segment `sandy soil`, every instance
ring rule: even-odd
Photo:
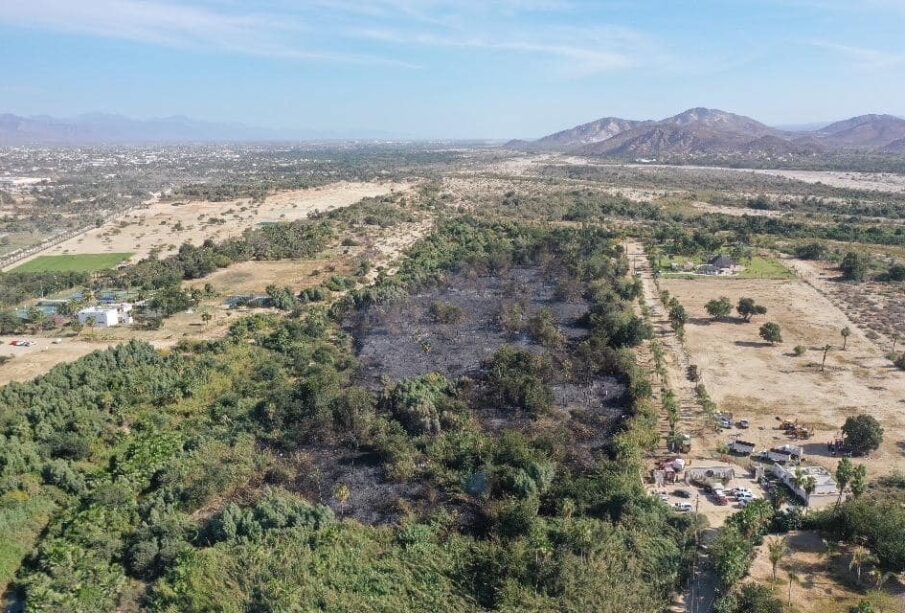
[[[189,241],[197,245],[209,238],[218,241],[239,235],[246,229],[265,222],[291,221],[305,218],[313,211],[325,211],[350,205],[365,197],[376,197],[393,191],[405,190],[409,185],[398,183],[353,183],[344,182],[311,189],[279,192],[270,196],[261,204],[254,204],[248,199],[221,202],[191,201],[181,204],[156,202],[101,227],[56,245],[33,256],[89,253],[134,252],[133,260],[145,257],[154,249],[159,249],[162,256],[175,252],[180,244]],[[224,220],[215,224],[212,219]],[[21,264],[30,258],[16,263]]]
[[[665,278],[660,284],[680,299],[691,318],[686,327],[687,347],[692,359],[699,367],[708,390],[721,409],[733,412],[736,419],[748,418],[753,426],[742,434],[763,448],[790,441],[778,428],[776,418],[795,419],[814,428],[815,436],[804,444],[809,460],[833,469],[838,461],[828,454],[825,444],[837,434],[846,417],[860,413],[872,413],[886,428],[883,446],[864,461],[873,476],[905,469],[905,374],[892,366],[873,342],[835,306],[811,286],[799,280],[785,281],[718,279],[678,280]],[[713,322],[705,315],[704,303],[724,295],[734,302],[741,296],[749,296],[768,308],[768,314],[751,323]],[[765,321],[773,321],[781,325],[784,342],[774,347],[762,342],[757,329]],[[728,442],[731,432],[710,435],[706,442],[712,449]],[[839,330],[847,324],[852,330],[847,350],[842,352]],[[825,372],[820,370],[822,347],[827,344],[833,347],[827,358]],[[804,356],[794,357],[790,351],[797,344],[809,349]]]
[[[795,610],[801,613],[846,613],[864,597],[864,589],[857,585],[854,572],[849,570],[850,554],[846,549],[831,553],[826,543],[817,532],[809,531],[790,532],[786,537],[788,552],[785,558],[778,564],[775,590],[778,597],[786,602],[789,592],[789,570],[799,578],[792,581],[791,595]],[[750,572],[750,580],[770,586],[773,581],[772,566],[769,559],[768,548],[766,542],[758,550]],[[878,611],[893,613],[904,610],[905,604],[905,587],[895,580],[891,580],[883,587],[887,595]],[[868,572],[864,568],[862,577]],[[865,583],[869,583],[865,576]]]
[[[783,212],[772,210],[767,210],[739,207],[733,207],[722,205],[716,205],[699,201],[691,202],[692,207],[699,210],[710,213],[722,214],[739,217],[746,216],[764,217],[775,218],[783,216]]]
[[[338,252],[314,259],[266,261],[250,261],[233,264],[227,268],[219,270],[203,278],[183,283],[187,287],[203,287],[209,283],[217,293],[225,295],[240,294],[262,294],[268,285],[274,284],[291,287],[298,290],[317,284],[327,279],[333,274],[346,275],[350,273],[351,269],[348,256]]]

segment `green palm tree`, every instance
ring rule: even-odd
[[[837,510],[840,504],[845,491],[851,481],[854,474],[854,467],[851,461],[847,458],[842,458],[838,464],[835,474],[839,493],[834,510]]]
[[[788,575],[789,580],[788,595],[788,606],[791,610],[792,604],[792,588],[793,582],[797,582],[799,579],[798,575],[794,571],[789,570]]]
[[[852,558],[849,565],[850,570],[854,569],[856,572],[857,582],[861,584],[861,577],[862,567],[866,564],[874,563],[876,561],[876,557],[872,554],[870,550],[863,546],[859,545],[852,552]]]
[[[767,544],[770,562],[771,562],[773,579],[773,589],[775,589],[777,570],[778,565],[787,554],[788,552],[788,547],[785,538],[772,538]]]

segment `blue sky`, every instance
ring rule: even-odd
[[[178,114],[206,120],[239,122],[266,127],[352,133],[364,129],[415,137],[523,137],[539,135],[607,115],[635,118],[661,118],[694,106],[708,106],[749,115],[773,125],[828,120],[871,112],[905,115],[905,0],[294,0],[0,0],[0,112],[68,116],[97,110],[145,118]]]

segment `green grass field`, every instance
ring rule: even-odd
[[[125,261],[133,255],[132,253],[105,253],[103,254],[80,254],[74,255],[40,256],[15,268],[12,272],[91,272],[113,268]]]
[[[748,260],[742,261],[743,271],[737,275],[730,276],[706,277],[704,278],[717,278],[729,280],[734,279],[757,279],[782,280],[795,278],[795,274],[775,258],[756,256]],[[672,270],[671,265],[675,261],[680,267],[686,262],[690,262],[695,266],[705,263],[705,259],[700,256],[691,257],[675,256],[663,256],[660,260],[660,272],[664,278],[691,279],[703,278],[701,275]]]
[[[783,264],[774,258],[754,257],[751,261],[743,263],[745,270],[737,276],[743,279],[774,279],[778,280],[795,278],[795,274]]]

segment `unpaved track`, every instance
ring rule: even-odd
[[[668,316],[659,299],[659,290],[654,279],[653,272],[642,244],[635,241],[629,241],[625,243],[626,254],[635,272],[641,278],[644,299],[650,310],[651,322],[654,327],[654,336],[666,353],[667,380],[660,383],[663,387],[672,389],[680,403],[681,411],[679,430],[689,433],[701,428],[703,415],[695,393],[694,384],[688,380],[686,373],[691,362],[685,348],[677,337],[669,321]],[[661,430],[664,437],[668,430],[665,420],[661,420]]]

